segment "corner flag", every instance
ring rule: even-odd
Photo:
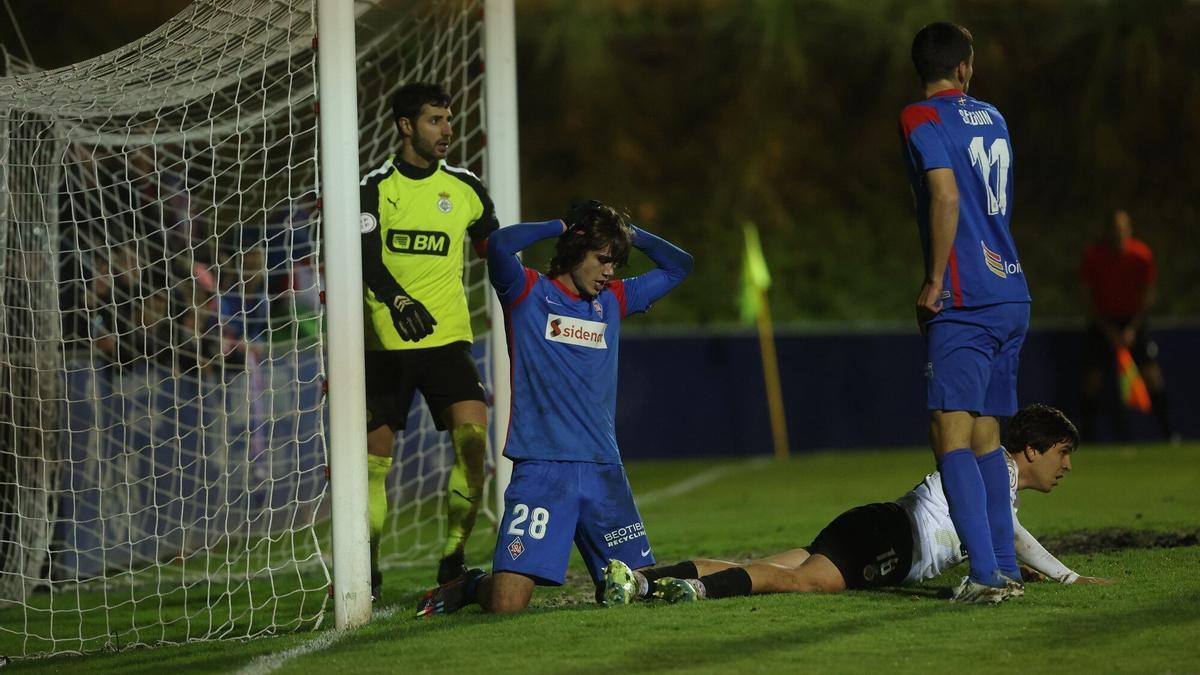
[[[748,221],[743,224],[744,246],[740,305],[740,315],[743,323],[752,323],[766,308],[766,299],[765,292],[771,285],[770,274],[762,250],[759,235],[755,224]]]
[[[767,291],[771,281],[756,226],[750,221],[742,224],[745,243],[743,259],[742,290],[740,301],[741,318],[746,324],[754,320],[757,324],[774,448],[776,459],[786,459],[790,453],[787,435],[787,429]]]
[[[1116,349],[1116,355],[1119,384],[1122,402],[1128,407],[1143,413],[1149,412],[1151,408],[1151,403],[1148,391],[1130,351],[1127,347],[1121,346]]]

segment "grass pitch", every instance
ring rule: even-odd
[[[1021,522],[1078,573],[1118,579],[1109,587],[1028,584],[1026,597],[997,606],[954,606],[943,599],[966,567],[920,586],[881,592],[762,596],[671,606],[651,603],[611,609],[597,607],[581,561],[574,559],[568,584],[560,589],[538,589],[529,612],[513,617],[486,616],[473,607],[451,616],[416,621],[411,612],[418,595],[431,583],[434,569],[391,570],[373,624],[359,630],[296,633],[279,637],[15,662],[6,671],[177,672],[438,672],[601,673],[625,671],[735,671],[932,672],[968,669],[974,672],[1152,672],[1200,670],[1200,545],[1200,445],[1085,446],[1073,458],[1075,468],[1051,495],[1022,491]],[[821,527],[847,507],[897,497],[912,487],[933,464],[927,450],[806,454],[778,464],[768,460],[639,462],[627,467],[657,557],[663,564],[694,556],[743,559],[807,544]],[[470,560],[490,559],[490,537],[477,535]]]

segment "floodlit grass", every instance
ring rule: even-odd
[[[580,561],[574,559],[567,587],[537,590],[531,611],[511,618],[488,616],[473,607],[452,616],[417,621],[410,615],[417,596],[432,582],[432,568],[391,570],[373,624],[353,632],[304,632],[275,637],[18,662],[11,669],[137,673],[234,671],[247,668],[261,672],[570,672],[578,674],[652,670],[729,671],[938,672],[949,669],[977,672],[1155,672],[1200,670],[1200,578],[1200,545],[1062,554],[1064,561],[1082,574],[1118,578],[1119,584],[1107,587],[1030,584],[1025,597],[996,607],[952,606],[942,598],[963,570],[916,587],[884,592],[850,592],[838,595],[778,595],[704,602],[686,606],[648,604],[609,609],[596,607]],[[740,559],[803,545],[833,516],[854,505],[897,497],[914,485],[933,463],[926,450],[833,453],[799,456],[785,463],[735,461],[638,462],[628,467],[657,558],[663,563],[698,556]],[[1052,495],[1022,492],[1021,520],[1032,532],[1053,543],[1070,532],[1115,528],[1194,534],[1200,529],[1200,445],[1085,446],[1073,458],[1075,469]],[[482,563],[488,556],[486,537],[477,537],[471,562]],[[12,639],[0,632],[0,653],[16,653]]]

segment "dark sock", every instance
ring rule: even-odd
[[[1176,432],[1169,398],[1165,391],[1160,391],[1156,392],[1150,392],[1151,406],[1153,412],[1157,419],[1164,438],[1171,439]]]
[[[468,577],[464,591],[464,605],[472,604],[478,602],[478,589],[479,585],[488,575],[481,570],[477,569],[467,571]]]
[[[691,560],[677,563],[669,566],[641,569],[637,571],[645,576],[651,587],[657,579],[668,577],[676,578],[693,579],[699,578],[697,567]]]
[[[983,479],[971,448],[959,448],[944,454],[939,463],[943,489],[947,498],[951,518],[959,537],[969,556],[970,573],[973,580],[979,583],[1002,587],[1003,581],[998,576],[998,567],[993,547],[987,512],[987,498]]]
[[[976,458],[985,489],[987,514],[993,550],[1001,573],[1013,580],[1020,580],[1021,576],[1016,560],[1011,504],[1010,477],[1005,457],[1006,451],[1002,447]]]
[[[704,584],[707,598],[711,599],[751,595],[752,589],[752,581],[747,571],[739,566],[701,577],[700,581]]]

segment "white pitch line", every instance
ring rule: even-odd
[[[324,650],[332,646],[351,632],[347,630],[331,630],[314,639],[297,646],[278,653],[261,656],[254,659],[244,668],[237,672],[237,675],[267,675],[279,669],[290,660]],[[373,615],[372,620],[386,619],[396,612],[397,608],[393,607],[378,612]]]
[[[635,500],[640,507],[645,506],[667,499],[680,496],[718,479],[733,471],[751,468],[760,468],[772,461],[768,458],[756,458],[743,463],[730,464],[716,467],[698,473],[678,482],[660,489],[644,493],[639,496],[635,495]]]
[[[695,474],[678,482],[659,489],[645,493],[635,499],[640,506],[645,506],[667,499],[683,495],[737,470],[759,468],[770,463],[770,458],[757,458],[748,461],[718,466]],[[334,645],[347,635],[349,631],[335,630],[323,634],[315,639],[279,653],[257,657],[236,675],[267,675],[279,669],[290,660],[324,650]],[[397,610],[393,607],[379,612],[373,616],[373,620],[387,618]]]

